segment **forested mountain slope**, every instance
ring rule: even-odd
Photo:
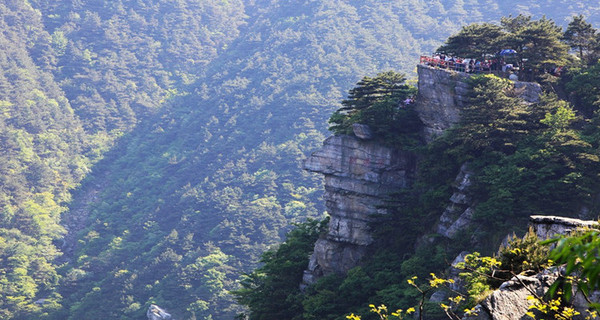
[[[111,145],[113,140],[134,127],[137,119],[164,104],[164,99],[177,93],[173,84],[187,78],[182,70],[195,72],[187,63],[205,64],[217,55],[217,50],[236,36],[241,19],[235,20],[236,12],[243,12],[243,6],[232,4],[222,6],[235,12],[220,13],[219,5],[193,6],[193,14],[185,15],[173,13],[176,17],[160,14],[160,18],[167,19],[160,24],[155,20],[153,32],[138,34],[130,29],[140,28],[158,12],[158,3],[143,17],[126,12],[115,1],[109,4],[72,2],[7,1],[0,5],[2,30],[1,71],[2,78],[0,120],[2,140],[0,190],[2,227],[1,264],[2,307],[0,312],[3,318],[38,316],[56,307],[56,295],[51,292],[59,281],[52,260],[60,254],[56,247],[66,230],[59,225],[64,206],[71,198],[69,192],[90,170],[92,166]],[[162,55],[162,62],[150,48],[158,46],[156,39],[165,40],[178,39],[164,50],[155,49]],[[186,31],[204,29],[206,36]],[[41,297],[46,299],[44,304],[33,304]],[[171,58],[177,58],[180,64],[172,64]],[[109,5],[116,5],[111,13]]]
[[[140,306],[153,301],[183,314],[227,318],[233,314],[227,308],[231,298],[224,292],[235,287],[232,281],[243,271],[249,271],[263,251],[280,240],[289,223],[319,216],[323,210],[318,200],[319,180],[299,171],[299,161],[323,139],[322,130],[328,113],[334,109],[346,85],[362,73],[391,68],[398,56],[391,53],[375,59],[377,46],[388,46],[395,42],[385,38],[380,42],[369,41],[373,48],[360,48],[358,43],[370,34],[358,23],[360,16],[354,7],[308,2],[300,12],[290,5],[275,4],[257,17],[253,23],[207,71],[206,78],[187,90],[194,93],[172,101],[174,107],[143,124],[123,140],[122,148],[109,153],[109,160],[115,153],[115,162],[100,163],[98,167],[111,173],[109,180],[118,182],[104,190],[106,196],[96,209],[85,240],[77,254],[90,257],[79,262],[73,272],[98,268],[71,297],[83,302],[72,316],[92,315],[102,304],[122,305],[122,311],[143,312]],[[111,244],[117,236],[122,242],[118,248]],[[101,291],[83,296],[96,285]],[[117,276],[115,266],[128,272]],[[136,299],[131,301],[123,300],[128,296]],[[243,52],[247,57],[233,56]],[[338,14],[343,18],[330,19]]]
[[[182,83],[190,82],[199,76],[208,63],[234,39],[239,35],[239,28],[244,22],[244,5],[239,1],[205,3],[201,1],[180,2],[164,1],[55,1],[35,0],[33,5],[42,12],[47,31],[52,34],[52,44],[56,51],[57,58],[55,74],[73,107],[84,123],[86,130],[92,133],[118,131],[122,132],[132,128],[140,116],[160,107],[166,99],[176,94]]]
[[[41,318],[57,309],[54,318],[142,317],[146,306],[156,301],[179,318],[229,318],[236,310],[226,291],[235,288],[239,274],[254,267],[261,252],[279,242],[291,223],[323,215],[319,178],[299,171],[298,163],[325,138],[326,120],[348,90],[360,77],[389,69],[402,70],[412,77],[417,55],[431,51],[462,24],[493,20],[512,13],[545,14],[562,23],[573,13],[584,13],[591,23],[598,19],[598,4],[591,2],[521,1],[517,3],[480,1],[404,1],[400,2],[323,0],[282,3],[278,1],[92,1],[9,0],[0,5],[2,26],[0,58],[0,161],[1,200],[0,283],[2,291],[0,311],[4,318]],[[74,187],[88,176],[71,203],[82,204],[87,227],[78,234],[77,250],[59,261],[70,261],[61,267],[52,262],[59,251],[65,231],[59,222],[61,212],[67,222],[73,213],[65,210]],[[99,191],[94,203],[88,204],[86,196]],[[72,235],[80,231],[71,226]]]

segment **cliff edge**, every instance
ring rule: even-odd
[[[304,284],[312,284],[321,276],[333,273],[344,273],[356,266],[367,252],[367,248],[373,241],[369,224],[387,213],[385,206],[388,195],[411,185],[416,174],[417,158],[413,153],[383,146],[370,139],[371,135],[366,133],[360,125],[355,129],[355,136],[338,135],[330,137],[324,141],[323,148],[313,153],[304,163],[304,170],[323,174],[325,178],[325,195],[326,207],[330,217],[328,233],[316,242],[314,251],[303,279]],[[422,134],[425,141],[430,141],[437,135],[459,122],[461,111],[468,102],[469,87],[468,79],[472,75],[418,64],[418,94],[415,109],[424,126]],[[439,215],[443,217],[436,225],[438,234],[451,238],[460,230],[469,226],[472,211],[467,191],[472,173],[465,164],[458,173],[455,193],[449,201],[448,209]],[[515,94],[529,103],[537,102],[542,89],[537,83],[517,82],[515,82]]]
[[[468,102],[469,87],[468,80],[473,74],[442,69],[420,64],[417,66],[418,78],[418,95],[416,101],[415,109],[424,125],[424,134],[426,141],[431,141],[435,136],[439,135],[444,131],[460,121],[460,112]],[[539,96],[542,91],[539,84],[531,82],[513,81],[516,95],[528,103],[534,103],[539,101]]]
[[[304,274],[304,282],[309,285],[321,276],[333,273],[344,273],[356,265],[366,252],[366,247],[373,242],[369,224],[387,213],[385,206],[387,197],[390,193],[409,186],[412,182],[416,167],[416,158],[412,153],[386,147],[370,141],[363,140],[350,136],[341,135],[330,137],[324,141],[323,148],[315,152],[305,161],[304,166],[306,170],[323,174],[325,178],[325,195],[326,207],[330,217],[329,228],[326,236],[318,240],[310,260],[309,268]]]

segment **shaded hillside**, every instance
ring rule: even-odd
[[[32,304],[39,295],[51,298],[59,278],[51,261],[60,254],[52,242],[61,238],[66,230],[59,224],[61,213],[65,211],[64,203],[70,199],[69,190],[78,181],[89,172],[90,163],[86,156],[89,145],[80,122],[48,69],[39,67],[54,62],[55,55],[48,42],[50,36],[45,30],[38,13],[26,4],[16,2],[0,4],[0,48],[0,139],[0,292],[0,317],[7,319],[40,310],[40,306]],[[49,301],[48,308],[55,306]]]
[[[58,306],[59,297],[53,293],[59,278],[52,260],[60,254],[56,246],[61,244],[65,229],[59,223],[66,204],[71,198],[70,191],[89,173],[92,166],[112,144],[113,140],[132,128],[138,120],[164,104],[165,99],[176,94],[175,86],[187,78],[182,70],[195,72],[191,65],[171,63],[170,58],[200,65],[215,57],[218,50],[237,35],[236,27],[242,22],[234,16],[244,8],[236,4],[196,6],[191,9],[155,18],[159,11],[158,4],[144,4],[153,8],[131,15],[132,6],[101,7],[94,3],[73,2],[7,1],[0,5],[1,44],[0,59],[0,208],[1,229],[0,261],[2,294],[0,312],[3,318],[39,317]],[[198,33],[187,33],[193,25],[211,35],[193,37]],[[160,41],[173,40],[155,53],[150,49]],[[165,18],[159,25],[157,18]]]

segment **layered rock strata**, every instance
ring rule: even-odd
[[[326,206],[331,217],[327,236],[317,241],[308,269],[304,275],[304,284],[310,284],[323,275],[334,273],[344,273],[357,265],[366,252],[367,248],[373,241],[369,224],[382,214],[386,215],[385,200],[389,194],[410,185],[415,174],[416,160],[412,154],[384,147],[371,140],[372,134],[370,128],[356,123],[353,127],[355,137],[345,136],[336,136],[327,138],[322,149],[316,152],[306,160],[304,166],[306,170],[323,174],[325,178],[325,196]],[[419,65],[418,70],[419,79],[418,83],[419,91],[415,109],[424,125],[424,138],[428,141],[460,121],[460,112],[467,103],[469,88],[467,80],[472,75]],[[472,203],[468,196],[471,173],[466,166],[462,167],[455,184],[455,193],[450,200],[450,204],[436,227],[437,232],[450,238],[471,225]],[[515,82],[515,94],[529,103],[538,101],[541,88],[537,83]]]
[[[306,284],[313,283],[316,278],[331,273],[344,273],[359,263],[367,248],[373,241],[369,224],[387,213],[385,206],[389,194],[406,187],[412,183],[417,161],[412,153],[389,148],[373,142],[361,140],[350,136],[332,136],[324,141],[323,148],[315,152],[305,161],[304,166],[306,170],[323,174],[325,178],[325,192],[324,197],[330,218],[329,227],[326,236],[318,240],[310,260],[309,270],[305,271],[304,280]]]
[[[448,238],[453,238],[461,230],[471,224],[474,211],[471,206],[472,202],[469,194],[468,193],[468,189],[471,184],[471,179],[473,172],[469,169],[467,164],[463,164],[453,184],[454,192],[450,199],[450,204],[448,205],[440,218],[436,228],[436,232]]]

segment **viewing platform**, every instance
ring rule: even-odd
[[[431,67],[469,74],[493,74],[500,77],[512,80],[518,80],[519,67],[515,67],[511,64],[504,63],[502,59],[486,59],[480,60],[476,59],[450,58],[450,59],[421,55],[419,64]]]

